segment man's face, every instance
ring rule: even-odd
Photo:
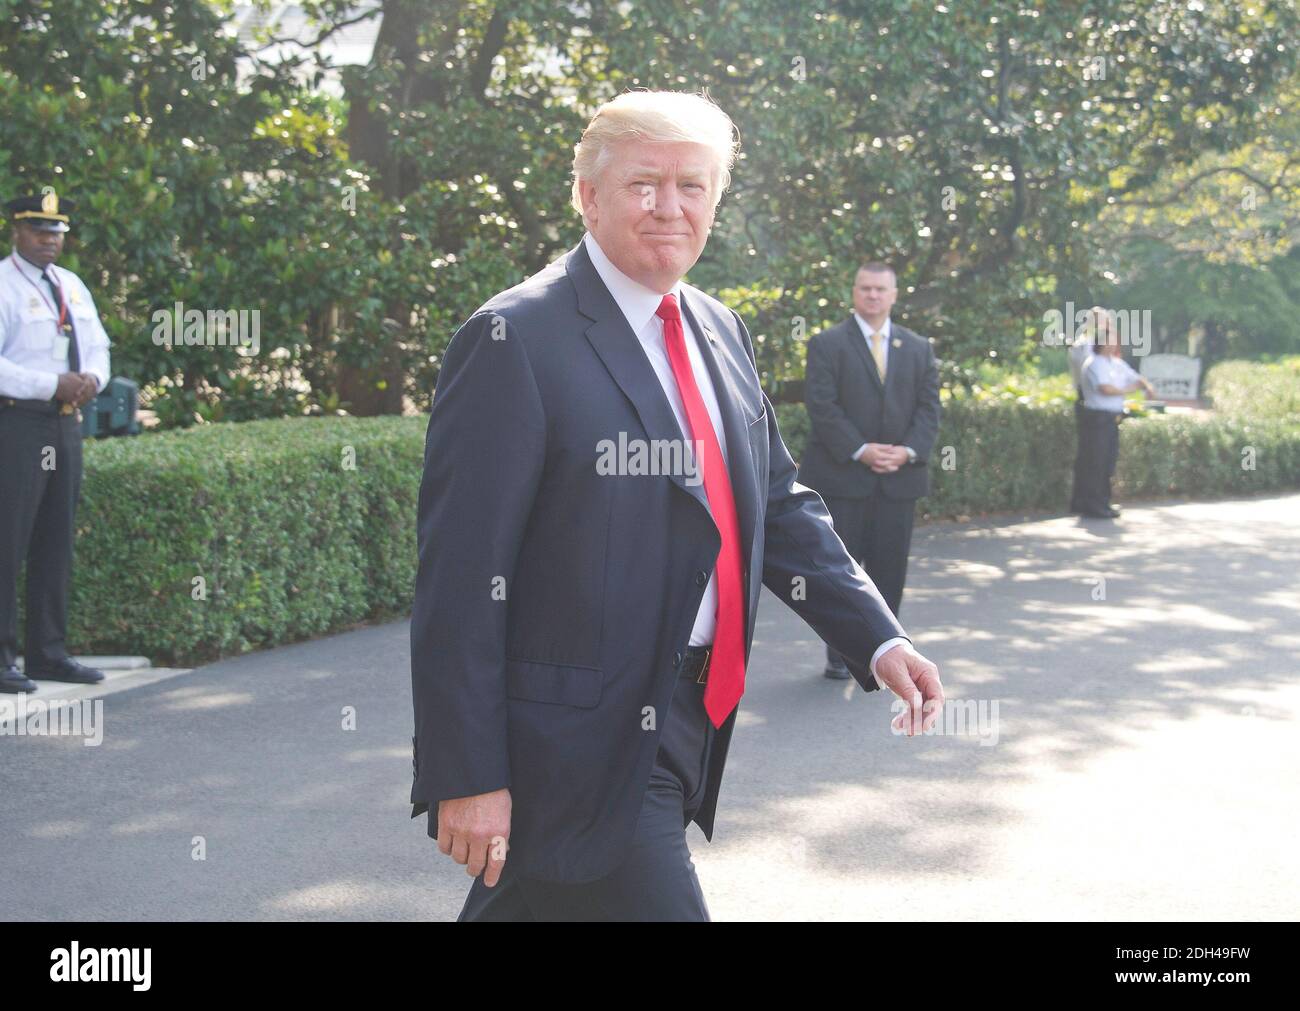
[[[869,320],[881,320],[888,315],[897,297],[896,281],[892,272],[859,271],[856,276],[853,292],[854,307],[858,314]]]
[[[1121,350],[1119,339],[1108,315],[1100,313],[1096,318],[1097,325],[1094,340],[1098,353],[1102,355],[1114,357],[1120,356]]]
[[[693,266],[704,248],[714,217],[712,153],[706,146],[690,142],[654,143],[629,139],[613,145],[612,158],[597,180],[579,179],[579,190],[586,222],[601,249],[621,272],[658,293],[667,293]]]
[[[14,243],[18,254],[31,263],[43,269],[56,261],[63,249],[65,232],[51,232],[38,229],[25,222],[16,222],[14,228]]]

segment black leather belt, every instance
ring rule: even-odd
[[[80,418],[79,409],[70,404],[58,401],[54,399],[48,400],[23,399],[0,397],[0,408],[17,408],[54,416],[67,416],[76,415]]]
[[[692,676],[696,683],[702,684],[706,683],[712,649],[711,646],[689,646],[685,654],[679,674],[682,677]]]

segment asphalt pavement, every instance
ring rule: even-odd
[[[950,704],[939,732],[909,740],[889,732],[890,698],[822,677],[823,647],[806,624],[765,591],[712,844],[692,825],[687,835],[711,914],[716,920],[1287,920],[1300,916],[1300,520],[1300,494],[1247,500],[1131,505],[1118,522],[1021,516],[917,528],[902,619],[920,650],[939,664]],[[81,734],[0,736],[0,919],[451,920],[459,910],[470,880],[409,817],[411,705],[407,622],[396,622],[136,680],[86,698]]]

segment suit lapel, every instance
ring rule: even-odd
[[[582,241],[568,256],[566,267],[577,293],[579,311],[593,322],[584,333],[614,380],[633,405],[649,440],[683,439],[684,435],[642,346],[595,269]],[[757,518],[756,474],[749,447],[748,430],[750,421],[740,405],[745,401],[736,375],[744,374],[735,363],[727,340],[693,312],[684,293],[681,302],[684,318],[693,330],[714,386],[727,446],[727,465],[737,512],[748,600],[752,549]],[[707,494],[702,483],[688,483],[684,474],[671,474],[669,479],[708,512]]]
[[[593,265],[583,243],[579,244],[569,255],[566,268],[575,286],[579,311],[594,322],[586,329],[586,337],[614,380],[633,405],[649,440],[683,440],[684,436],[656,375],[638,339]],[[669,473],[670,480],[684,492],[693,498],[707,511],[708,505],[703,483],[688,483],[685,474]]]
[[[730,340],[714,331],[693,312],[683,287],[681,302],[684,317],[698,337],[698,345],[711,377],[721,416],[727,445],[727,464],[742,542],[741,555],[746,575],[746,596],[748,600],[750,560],[757,516],[756,481],[757,477],[749,447],[749,424],[757,418],[748,418],[741,406],[745,399],[736,377],[739,369],[733,356]]]
[[[856,349],[863,362],[869,375],[883,395],[885,388],[869,346],[868,342],[855,318],[851,315],[844,324],[846,337]],[[887,363],[886,370],[888,375],[889,368]]]

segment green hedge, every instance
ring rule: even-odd
[[[321,634],[361,621],[406,613],[415,573],[415,512],[423,455],[424,418],[266,420],[87,443],[83,496],[79,512],[69,634],[75,652],[144,654],[158,664],[192,662]],[[206,580],[206,599],[194,599],[195,576]],[[355,469],[345,468],[345,450],[355,456]]]
[[[1216,411],[1236,416],[1290,418],[1293,422],[1300,423],[1300,355],[1282,356],[1277,361],[1261,363],[1240,361],[1229,361],[1218,364],[1210,369],[1202,385],[1202,394],[1212,402]]]
[[[75,653],[142,653],[157,663],[190,663],[322,634],[364,621],[407,614],[416,568],[415,516],[427,418],[289,419],[228,424],[89,443],[78,527],[69,640]],[[922,516],[949,518],[999,512],[1063,511],[1068,503],[1075,438],[1072,410],[1060,402],[1003,395],[948,398],[932,468],[935,489],[922,505]],[[1262,420],[1219,414],[1204,419],[1167,414],[1124,421],[1116,497],[1245,495],[1300,487],[1300,425],[1292,418]],[[778,405],[780,428],[796,460],[801,458],[810,428],[803,406]],[[193,599],[196,576],[206,579],[207,600]],[[1254,447],[1255,470],[1242,468],[1245,447]],[[347,449],[355,452],[355,470],[343,466]]]
[[[947,519],[999,512],[1065,511],[1069,503],[1076,438],[1072,408],[1009,400],[947,399],[938,440],[931,460],[932,492],[920,505],[922,518]],[[1120,456],[1113,490],[1118,501],[1167,496],[1207,498],[1300,489],[1300,425],[1289,419],[1157,414],[1124,420],[1121,427]],[[798,461],[808,438],[809,425],[803,405],[779,405],[778,422],[791,452]]]

